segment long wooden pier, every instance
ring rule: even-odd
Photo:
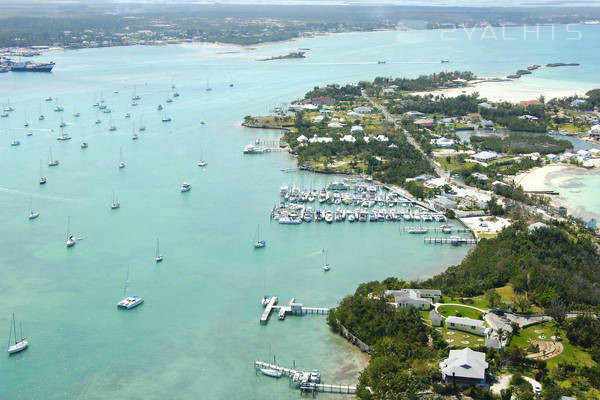
[[[356,394],[356,387],[348,385],[325,384],[312,382],[309,382],[310,372],[293,369],[257,360],[254,363],[255,370],[268,369],[278,371],[283,375],[291,379],[290,384],[293,384],[303,392],[318,392],[340,394]]]
[[[275,305],[277,301],[277,297],[273,296],[270,300],[262,314],[260,320],[260,325],[266,325],[270,315],[274,310],[278,313],[280,319],[284,319],[288,314],[302,316],[302,315],[313,314],[328,315],[330,310],[329,308],[319,307],[306,307],[301,303],[296,303],[295,298],[291,298],[287,306],[279,306]]]
[[[424,243],[431,244],[450,244],[455,246],[459,246],[463,244],[476,244],[478,243],[477,239],[470,238],[456,237],[447,238],[437,237],[424,237]]]

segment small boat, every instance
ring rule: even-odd
[[[6,118],[10,115],[9,114],[5,112],[1,114],[0,113],[0,117],[5,118]]]
[[[158,112],[159,111],[163,110],[163,107],[160,103],[157,107]]]
[[[30,213],[28,217],[29,220],[37,219],[36,218],[40,216],[39,212],[35,212],[32,207],[32,195],[30,198]]]
[[[131,106],[136,106],[139,104],[135,101],[132,101],[131,104]]]
[[[173,99],[169,98],[167,98],[166,101],[166,103],[172,103],[173,101]]]
[[[33,133],[31,130],[26,132],[26,136],[32,136],[33,134]]]
[[[53,98],[49,96],[44,99],[46,101],[52,101],[53,99]]]
[[[80,117],[80,113],[78,112],[76,112],[72,115],[77,118]]]
[[[131,114],[130,113],[126,113],[125,116],[126,120],[127,119],[131,117]]]
[[[95,124],[99,125],[99,123],[100,125],[102,121],[99,119],[98,118],[95,122]]]
[[[159,247],[159,239],[157,238],[156,246],[155,261],[156,262],[158,263],[163,261],[163,256],[160,252]]]
[[[54,112],[62,112],[64,111],[64,107],[60,106],[56,106],[54,109]]]
[[[143,298],[140,297],[135,295],[134,295],[127,297],[116,304],[118,308],[123,308],[128,310],[138,306],[144,302]]]
[[[21,333],[19,340],[17,336],[15,316],[13,312],[13,316],[11,324],[11,328],[9,333],[8,348],[7,350],[9,354],[14,354],[20,352],[24,350],[28,347],[28,343],[23,336],[22,327],[22,323],[20,323]],[[13,334],[14,331],[14,344],[10,345]]]
[[[257,229],[257,239],[255,243],[254,244],[254,249],[263,248],[266,246],[266,241],[260,239],[260,226],[258,226]]]
[[[203,160],[203,161],[198,162],[197,164],[199,167],[203,167],[207,166],[207,162]]]
[[[59,125],[60,128],[63,128],[67,126],[66,122],[62,121],[61,122]]]
[[[71,138],[68,134],[64,134],[64,133],[56,138],[58,139],[56,140],[62,141],[66,141],[71,139]]]
[[[11,146],[19,146],[21,144],[20,141],[16,140],[12,140],[11,142]]]
[[[77,240],[74,236],[70,234],[69,229],[70,231],[70,217],[68,218],[67,235],[66,246],[69,247],[71,247],[75,245]]]
[[[448,63],[451,61],[443,59],[442,58],[441,63]]]
[[[173,94],[173,97],[177,97],[176,98],[180,96],[180,94],[179,93],[175,91]]]
[[[262,300],[261,301],[261,305],[264,307],[266,307],[269,303],[271,300],[271,296],[264,296]]]
[[[113,190],[113,201],[111,207],[112,210],[118,209],[120,208],[120,204],[118,200],[118,196],[115,197],[115,194]]]
[[[140,117],[140,125],[138,130],[141,132],[146,130],[146,126],[143,123],[142,119]]]
[[[189,183],[185,182],[181,185],[180,190],[182,192],[187,192],[191,190],[191,185]]]
[[[137,140],[139,139],[139,135],[137,134],[133,134],[132,136],[132,140]]]
[[[282,307],[281,309],[280,307],[278,318],[280,320],[284,320],[286,315],[285,309]]]
[[[264,375],[276,378],[281,378],[282,374],[281,370],[277,370],[264,368],[261,368],[260,370],[263,375],[264,373]]]
[[[166,117],[166,116],[162,118],[162,122],[171,122],[171,118],[170,117]]]
[[[40,185],[45,184],[47,181],[46,177],[40,177],[39,182]]]
[[[88,143],[84,141],[84,142],[81,143],[80,147],[83,149],[87,149],[88,147]]]
[[[331,270],[330,266],[328,262],[328,250],[324,249],[323,248],[323,252],[325,253],[325,264],[323,268],[323,270],[326,272]]]
[[[210,86],[208,81],[207,80],[206,89],[204,90],[208,91],[212,91],[212,88]]]
[[[119,168],[121,169],[125,167],[126,165],[124,161],[123,162],[122,152],[122,148],[120,148],[120,153],[119,160],[120,158],[119,164]]]
[[[38,118],[38,120],[41,120],[39,121],[45,120],[45,116],[42,114],[40,114]]]
[[[309,380],[310,382],[315,383],[320,383],[321,379],[321,375],[319,370],[317,369],[313,369],[310,375]]]
[[[26,121],[24,124],[24,127],[29,127],[29,122]]]

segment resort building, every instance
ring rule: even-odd
[[[489,365],[485,359],[485,353],[475,351],[468,348],[460,350],[450,350],[449,357],[440,363],[440,367],[443,379],[449,383],[455,383],[459,385],[486,385],[486,373]]]
[[[351,133],[362,133],[364,130],[362,126],[358,125],[355,125],[351,127]]]
[[[441,327],[442,325],[443,317],[435,310],[431,310],[429,314],[430,319],[432,327]]]
[[[327,126],[330,128],[337,128],[335,129],[341,128],[345,125],[339,122],[331,122],[330,124],[329,122]]]
[[[485,162],[490,161],[495,159],[499,156],[496,152],[490,151],[483,151],[472,155],[474,156],[470,157],[478,161]]]
[[[441,297],[441,290],[423,289],[403,289],[401,290],[389,290],[385,291],[385,297],[392,295],[394,298],[393,305],[399,308],[414,307],[424,310],[430,310],[434,302],[438,303]]]
[[[477,320],[469,318],[463,317],[458,317],[452,316],[446,318],[446,328],[451,329],[458,330],[472,334],[480,336],[485,336],[487,333],[489,328],[485,328],[483,320]]]

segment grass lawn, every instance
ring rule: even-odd
[[[585,352],[581,347],[570,344],[565,332],[563,329],[557,329],[555,322],[547,322],[545,323],[531,326],[521,330],[518,336],[513,336],[509,345],[515,345],[521,348],[525,348],[529,346],[530,340],[552,340],[550,336],[559,336],[564,347],[564,351],[558,356],[547,360],[547,365],[550,370],[561,361],[565,361],[573,364],[591,366],[595,364],[589,353]],[[541,339],[540,336],[545,336],[545,339]]]
[[[496,288],[495,290],[501,297],[501,301],[512,303],[515,294],[513,289],[512,286],[508,285],[507,286]]]
[[[482,319],[483,313],[473,309],[467,307],[450,305],[443,305],[438,308],[439,313],[445,317],[452,316],[457,316],[457,312],[462,315],[460,316],[475,319]]]
[[[442,330],[442,334],[444,339],[451,346],[462,348],[467,347],[477,347],[481,346],[485,344],[485,339],[481,337],[456,330],[450,329],[446,329],[445,326]],[[462,343],[467,342],[469,343]]]

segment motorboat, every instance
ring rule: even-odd
[[[59,136],[58,135],[57,140],[62,141],[66,141],[71,139],[71,137],[67,134],[63,134]]]
[[[191,185],[189,183],[185,182],[180,187],[181,192],[187,192],[191,190]]]
[[[321,375],[319,370],[317,369],[313,369],[310,375],[310,379],[309,377],[310,382],[315,383],[320,383],[321,379]]]
[[[207,166],[207,162],[203,160],[203,161],[198,162],[197,164],[199,167],[203,167]]]
[[[271,296],[266,296],[266,295],[262,298],[261,303],[263,307],[266,307],[268,305],[271,300]]]
[[[81,148],[84,149],[88,148],[88,143],[86,142],[82,142],[81,144]]]
[[[128,310],[138,306],[144,302],[143,298],[140,297],[135,295],[133,295],[124,299],[117,303],[117,307],[126,309]]]
[[[66,241],[66,245],[67,247],[71,247],[75,245],[76,243],[76,239],[73,235],[69,235]]]

